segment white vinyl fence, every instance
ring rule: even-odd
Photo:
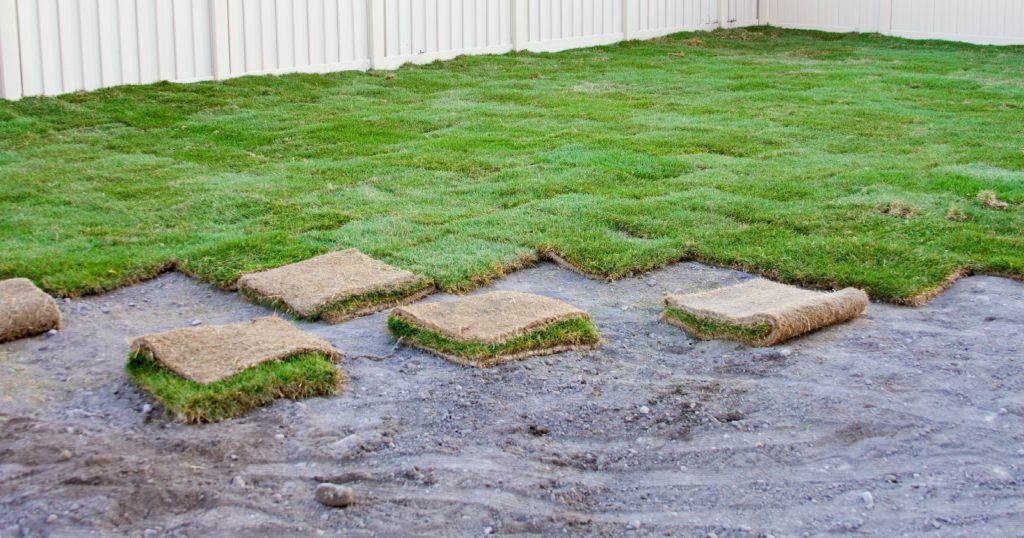
[[[166,80],[181,82],[227,78],[242,75],[394,68],[408,62],[424,63],[465,54],[503,53],[513,50],[553,51],[661,36],[675,32],[761,24],[840,31],[873,31],[909,37],[952,39],[995,44],[1024,43],[1024,0],[0,0],[0,98],[12,99]]]
[[[665,35],[679,31],[756,24],[758,0],[0,0],[0,98],[15,99],[26,96],[49,95],[127,84],[149,83],[164,80],[183,82],[227,78],[240,75],[394,68],[408,62],[423,63],[465,54],[503,53],[513,50],[554,51]]]
[[[1024,0],[761,0],[766,24],[780,27],[814,29],[843,32],[879,32],[884,34],[919,39],[943,39],[995,45],[1024,44]]]

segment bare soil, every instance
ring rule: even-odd
[[[337,398],[278,403],[240,419],[202,427],[173,424],[127,384],[123,368],[131,337],[187,325],[234,322],[266,315],[268,310],[175,273],[105,295],[61,303],[66,328],[54,335],[0,345],[0,536],[82,535],[216,535],[477,536],[486,534],[619,536],[623,534],[721,537],[856,535],[898,536],[1021,536],[1024,515],[1024,283],[993,277],[968,277],[920,309],[873,303],[864,317],[773,349],[754,349],[730,342],[698,342],[658,320],[662,295],[743,281],[747,274],[686,262],[635,278],[604,284],[545,263],[519,272],[487,288],[542,293],[588,310],[605,336],[601,350],[524,361],[486,370],[464,368],[408,348],[386,358],[395,344],[385,329],[385,312],[339,325],[301,324],[344,351],[349,390]],[[321,480],[353,487],[359,500],[347,509],[328,509],[313,499]]]

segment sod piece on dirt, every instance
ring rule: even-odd
[[[43,333],[61,326],[61,314],[54,299],[38,288],[29,279],[21,278],[0,280],[0,343]]]
[[[318,320],[333,324],[415,301],[434,291],[431,281],[371,258],[354,249],[343,251],[330,253],[274,269],[246,274],[239,279],[238,286],[242,295],[253,301],[284,311],[298,318],[311,321]]]
[[[567,351],[596,349],[600,344],[600,337],[587,312],[557,300],[537,295],[515,292],[494,292],[449,301],[408,306],[395,309],[389,319],[389,330],[407,345],[419,348],[466,366],[488,367],[533,356],[546,355]]]
[[[762,279],[755,279],[737,285],[686,295],[670,295],[665,298],[664,320],[702,339],[731,339],[757,346],[771,346],[812,331],[854,318],[863,313],[869,302],[867,294],[860,289],[850,288],[831,293],[807,290]]]
[[[140,337],[133,342],[127,370],[134,383],[149,393],[182,421],[190,423],[215,421],[233,417],[282,397],[294,399],[335,394],[341,388],[344,377],[333,365],[342,355],[329,344],[298,329],[282,318],[268,317],[238,324],[181,329]]]

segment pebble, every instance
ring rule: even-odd
[[[58,520],[58,516],[55,514],[50,514],[46,519],[47,524],[48,523],[53,523]]]
[[[492,534],[493,532],[493,528],[489,526],[483,529],[483,534],[488,535]]]
[[[191,326],[198,326],[202,324],[202,320],[196,319],[191,322]]]
[[[873,495],[869,492],[865,491],[865,492],[861,493],[860,497],[864,504],[867,509],[873,509],[875,502]]]
[[[148,414],[152,412],[153,408],[151,404],[148,403],[143,405],[141,412],[144,414]]]
[[[51,329],[46,333],[46,337],[52,337],[57,335],[58,334],[58,330],[56,329]]]
[[[247,485],[245,481],[241,476],[237,475],[233,478],[232,483],[232,485],[237,488],[245,488]]]
[[[343,508],[352,505],[355,501],[355,492],[350,488],[330,483],[322,483],[317,486],[315,493],[315,499],[320,503],[328,507]]]
[[[642,414],[646,415],[650,413],[652,411],[651,410],[648,406],[644,405],[639,408],[639,412]]]
[[[642,524],[639,520],[633,520],[628,524],[627,528],[631,530],[636,530],[640,529]]]

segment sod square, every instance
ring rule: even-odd
[[[43,333],[61,326],[61,314],[54,299],[38,288],[29,279],[21,278],[0,280],[0,343]]]
[[[186,423],[211,422],[233,417],[282,397],[293,399],[333,395],[341,388],[345,376],[332,364],[342,356],[328,343],[298,329],[282,318],[268,317],[237,324],[179,329],[141,337],[134,341],[126,369],[133,383],[152,396],[181,421]]]
[[[337,323],[417,300],[431,293],[434,289],[431,281],[372,258],[354,249],[320,255],[303,261],[269,270],[245,274],[239,279],[238,286],[241,293],[251,300],[286,312],[303,320]]]
[[[860,289],[850,288],[831,293],[807,290],[762,279],[754,279],[736,285],[685,295],[668,295],[665,299],[664,320],[702,339],[731,339],[757,346],[771,346],[810,332],[857,317],[863,313],[869,302],[867,294]]]
[[[516,292],[493,292],[442,302],[420,304],[394,309],[389,319],[389,330],[405,344],[422,349],[463,365],[481,367],[488,367],[533,356],[554,354],[566,351],[596,349],[600,344],[600,336],[588,313],[561,301],[538,295]]]

